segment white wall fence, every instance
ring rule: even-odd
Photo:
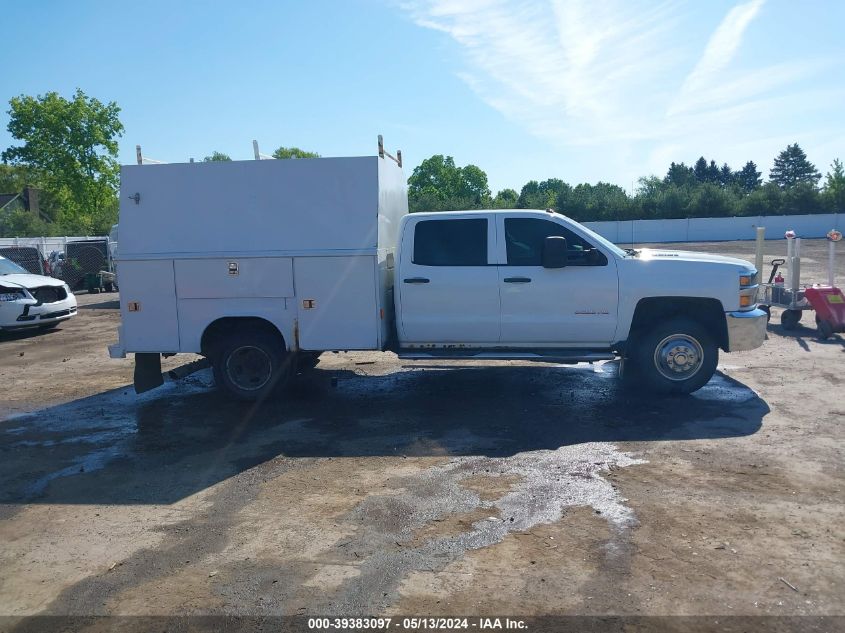
[[[845,223],[845,214],[819,214],[817,215],[760,216],[718,218],[701,218],[654,220],[637,220],[583,223],[588,227],[614,243],[623,244],[634,244],[651,243],[750,240],[756,239],[757,226],[766,227],[766,240],[783,239],[785,231],[794,230],[799,238],[823,238],[833,227],[842,230]]]
[[[786,230],[794,230],[800,238],[823,238],[833,227],[843,231],[845,223],[845,214],[818,214],[816,215],[759,216],[720,218],[701,218],[654,220],[636,220],[583,223],[612,242],[620,244],[715,241],[752,240],[756,238],[756,226],[766,227],[766,240],[783,239]],[[104,240],[107,236],[87,236],[83,237],[56,237],[0,238],[0,247],[19,246],[36,246],[46,259],[52,251],[64,251],[68,242],[84,240]]]
[[[92,240],[103,240],[108,238],[105,236],[85,236],[75,237],[68,236],[64,237],[30,237],[0,238],[0,248],[9,247],[37,247],[45,259],[54,251],[59,251],[64,252],[68,242],[74,242]]]

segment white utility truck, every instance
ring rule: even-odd
[[[624,376],[658,392],[689,393],[703,386],[716,370],[718,354],[760,347],[766,336],[766,314],[757,307],[758,272],[747,261],[697,253],[620,248],[571,219],[550,211],[492,210],[408,214],[407,187],[400,161],[381,151],[372,157],[271,160],[125,166],[121,172],[120,232],[121,324],[118,343],[109,349],[114,358],[134,351],[138,392],[162,384],[160,356],[186,352],[201,354],[211,362],[217,384],[241,399],[262,399],[286,380],[298,365],[314,364],[320,352],[346,350],[393,350],[403,358],[476,360],[511,359],[573,363],[624,358]]]

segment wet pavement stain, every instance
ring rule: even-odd
[[[593,442],[647,441],[737,437],[756,432],[769,408],[753,391],[720,374],[692,397],[655,399],[620,389],[612,362],[594,367],[503,367],[407,369],[384,375],[358,375],[349,371],[315,371],[284,398],[257,406],[231,401],[214,391],[208,370],[139,397],[124,388],[0,422],[0,503],[43,502],[74,503],[172,503],[279,455],[291,457],[478,455],[498,457]]]
[[[381,612],[398,599],[396,589],[411,572],[441,570],[470,551],[499,543],[510,533],[524,533],[541,524],[550,524],[559,520],[568,508],[588,506],[607,520],[620,540],[625,538],[622,533],[637,522],[634,515],[611,484],[600,473],[645,462],[606,444],[590,443],[556,449],[523,453],[504,458],[462,457],[393,482],[398,489],[396,494],[370,496],[357,507],[348,520],[361,524],[356,537],[345,542],[345,549],[357,557],[365,557],[358,572],[325,602],[313,605],[315,612],[362,615]],[[469,513],[479,508],[487,510],[491,516],[474,522],[467,532],[431,538],[416,546],[408,546],[417,531],[452,514]],[[460,484],[465,480],[480,475],[491,477],[514,477],[516,481],[508,492],[496,500],[486,501]]]

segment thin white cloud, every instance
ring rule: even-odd
[[[657,5],[616,2],[593,3],[580,0],[555,0],[549,3],[496,0],[424,0],[403,5],[418,25],[447,33],[465,53],[470,72],[461,72],[462,77],[473,77],[467,83],[486,102],[526,127],[533,133],[551,140],[580,143],[587,142],[591,135],[630,134],[632,121],[638,114],[629,110],[625,94],[636,91],[642,82],[654,80],[674,64],[665,46],[665,35],[674,27],[673,1]],[[639,101],[640,108],[650,107],[646,98]]]
[[[752,21],[757,15],[766,0],[752,0],[749,2],[738,5],[730,10],[711,37],[700,60],[688,78],[686,84],[693,86],[697,83],[703,83],[712,75],[722,70],[731,62],[741,43],[746,30]]]
[[[764,4],[765,0],[751,0],[733,7],[727,14],[711,36],[699,61],[684,82],[680,92],[679,98],[670,110],[670,114],[676,111],[683,110],[696,100],[693,98],[719,82],[720,76],[733,59],[741,45],[745,32]]]

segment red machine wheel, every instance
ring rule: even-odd
[[[781,318],[781,323],[784,329],[785,330],[790,331],[797,328],[802,315],[802,310],[797,310],[788,309],[783,311]]]
[[[829,321],[822,319],[817,316],[816,321],[819,337],[821,340],[825,340],[829,338],[833,335],[834,331],[833,325]]]

